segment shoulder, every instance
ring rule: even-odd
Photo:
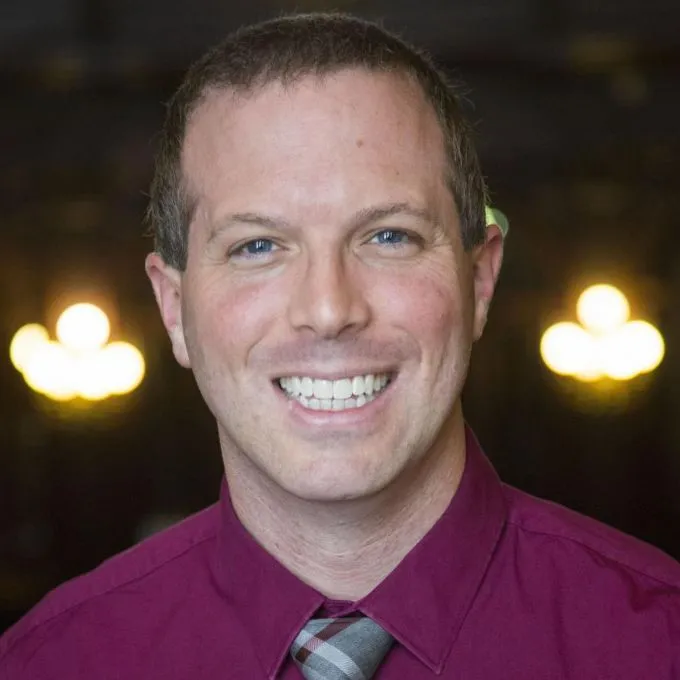
[[[676,677],[680,664],[680,564],[655,547],[559,505],[534,498],[517,490],[505,488],[509,519],[506,525],[504,558],[499,565],[504,583],[510,586],[516,630],[522,631],[522,617],[540,623],[529,632],[547,648],[561,649],[577,670],[572,677],[592,677],[593,660],[597,660],[602,672],[594,677]]]
[[[68,581],[51,592],[26,615],[0,638],[0,667],[21,647],[28,646],[20,655],[31,654],[30,648],[43,645],[53,631],[61,630],[79,618],[102,614],[105,608],[110,612],[113,600],[122,609],[121,602],[128,599],[158,601],[153,595],[160,590],[171,595],[188,569],[195,570],[207,559],[208,545],[215,539],[219,512],[216,506],[211,506],[104,562],[92,571]]]
[[[499,641],[494,655],[519,677],[528,657],[532,660],[533,677],[604,678],[680,678],[680,564],[658,549],[599,522],[551,502],[541,500],[507,486],[502,486],[506,508],[506,522],[470,616],[470,640]]]
[[[582,569],[590,566],[590,576],[597,577],[599,572],[603,576],[616,571],[642,586],[663,588],[666,593],[676,596],[680,605],[680,563],[662,551],[642,541],[595,520],[552,502],[539,499],[504,484],[504,490],[508,507],[508,526],[519,534],[525,543],[540,546],[547,560],[555,552],[574,557],[574,561],[567,563]]]

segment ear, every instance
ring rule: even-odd
[[[182,283],[181,272],[166,263],[159,254],[154,252],[147,256],[145,262],[145,269],[151,283],[160,312],[162,320],[170,338],[174,355],[179,364],[186,368],[191,368],[183,329],[182,308]]]
[[[502,232],[497,225],[492,224],[487,227],[485,243],[475,248],[472,252],[474,296],[474,315],[473,338],[476,342],[481,336],[486,324],[489,309],[502,264],[504,243]]]

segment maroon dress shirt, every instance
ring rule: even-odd
[[[378,680],[465,679],[680,680],[680,565],[658,550],[554,504],[538,500],[501,483],[473,437],[468,432],[466,468],[456,496],[435,526],[374,591],[357,603],[329,601],[286,570],[251,538],[234,515],[225,483],[220,503],[153,537],[52,592],[0,640],[0,679],[5,680],[214,680],[301,679],[301,674],[289,657],[288,647],[305,622],[320,610],[333,617],[357,610],[377,620],[397,641],[374,678]]]

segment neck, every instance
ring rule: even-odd
[[[225,456],[225,467],[234,509],[243,525],[261,546],[297,577],[330,599],[356,601],[371,592],[399,563],[433,526],[447,508],[460,483],[465,462],[465,437],[463,419],[460,412],[444,429],[436,443],[418,464],[406,470],[386,488],[368,498],[329,502],[309,501],[290,494],[265,477],[241,455],[235,465],[234,458]]]

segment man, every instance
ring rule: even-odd
[[[150,215],[157,247],[145,264],[178,363],[192,370],[217,424],[226,475],[219,504],[113,559],[50,595],[3,639],[0,653],[2,679],[149,678],[409,678],[599,679],[680,678],[680,566],[654,548],[501,484],[464,423],[460,400],[472,344],[482,333],[502,259],[503,241],[500,227],[485,220],[485,185],[456,96],[426,58],[374,25],[341,15],[301,15],[240,30],[194,65],[170,105],[151,195]]]

